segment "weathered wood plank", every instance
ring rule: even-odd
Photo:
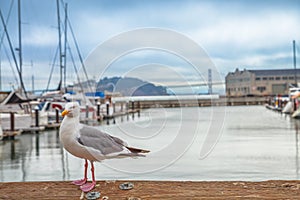
[[[255,182],[227,181],[217,182],[213,181],[207,182],[201,182],[165,181],[131,181],[134,185],[133,189],[126,191],[119,189],[119,184],[126,182],[124,181],[97,181],[97,187],[92,191],[97,191],[101,193],[100,200],[104,196],[108,196],[110,200],[115,199],[127,199],[130,197],[134,197],[142,199],[215,199],[300,199],[300,181],[269,181]],[[73,185],[69,182],[13,182],[11,183],[0,183],[0,199],[59,199],[63,200],[72,199],[80,199],[82,193],[77,186]]]

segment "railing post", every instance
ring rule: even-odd
[[[135,107],[134,101],[130,102],[132,103],[132,110],[134,113]]]
[[[138,106],[137,110],[138,108],[138,117],[140,117],[140,112],[141,106],[140,105],[140,101],[137,102],[137,108]]]
[[[100,120],[100,105],[101,107],[100,99],[97,103],[97,118],[99,122]]]
[[[113,113],[117,112],[116,111],[115,106],[115,102],[113,100]]]
[[[86,110],[85,117],[87,121],[89,117],[89,107],[87,103],[86,105]]]

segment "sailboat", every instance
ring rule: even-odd
[[[22,93],[18,93],[15,91],[12,92],[12,95],[25,96],[25,102],[18,102],[14,106],[18,108],[15,117],[24,117],[23,121],[30,127],[34,124],[34,116],[35,114],[34,109],[38,108],[40,112],[39,116],[40,118],[40,125],[46,125],[49,121],[44,119],[50,118],[53,119],[56,117],[56,110],[63,110],[64,104],[71,100],[80,102],[82,111],[82,118],[86,119],[87,111],[92,114],[93,118],[96,114],[96,106],[94,102],[89,98],[84,95],[83,88],[77,90],[76,93],[67,93],[66,78],[66,70],[67,38],[67,27],[69,24],[73,38],[75,42],[78,54],[80,53],[78,47],[74,34],[68,21],[67,10],[67,5],[66,3],[64,9],[65,13],[64,36],[62,37],[60,14],[59,8],[61,1],[57,0],[57,8],[58,28],[59,50],[59,54],[60,78],[59,87],[55,90],[49,90],[47,85],[47,91],[40,96],[36,97],[35,100],[31,100],[28,98],[26,90],[23,82],[22,75],[22,58],[21,25],[21,17],[20,0],[18,0],[19,30],[19,47],[17,48],[19,55],[19,60],[17,60],[14,49],[10,44],[11,51],[19,77],[19,81],[22,89]],[[9,113],[2,113],[1,116],[3,118],[2,123],[6,129],[10,128],[9,127]],[[9,36],[4,19],[1,12],[1,17],[3,25],[5,28],[6,37],[11,45]],[[81,63],[83,63],[81,55],[79,55]],[[64,43],[60,40],[64,37]],[[7,104],[8,108],[12,106]],[[3,110],[9,111],[9,109],[5,109]],[[77,69],[75,69],[75,70],[77,74]],[[87,80],[88,80],[87,74],[86,76]],[[25,127],[19,127],[22,128],[27,128]],[[91,91],[95,90],[89,89]],[[84,65],[83,68],[85,70]]]
[[[48,91],[49,84],[53,73],[53,67],[52,69],[49,78],[47,87],[47,91],[43,93],[40,97],[43,107],[41,110],[47,112],[49,117],[52,118],[55,114],[55,109],[61,110],[68,101],[76,101],[80,103],[81,109],[81,119],[86,119],[90,112],[92,112],[93,119],[96,115],[96,107],[94,103],[84,94],[84,88],[80,82],[76,67],[74,63],[74,69],[77,75],[78,84],[78,88],[74,86],[70,90],[66,83],[66,75],[67,61],[66,63],[67,55],[67,44],[68,46],[67,33],[68,27],[70,28],[72,37],[74,41],[79,58],[85,73],[86,79],[89,80],[83,64],[83,60],[79,50],[78,45],[76,40],[68,18],[67,11],[67,4],[64,4],[64,12],[65,16],[64,25],[64,34],[61,30],[60,9],[60,1],[58,0],[56,1],[57,7],[58,33],[58,51],[60,71],[60,79],[57,90]],[[87,80],[87,85],[90,91],[93,91],[89,82]],[[62,43],[62,34],[64,40]]]
[[[300,88],[297,88],[297,90],[293,96],[292,97],[292,101],[290,102],[293,102],[293,111],[295,112],[292,112],[292,117],[295,118],[300,118],[300,111],[299,102],[300,92]]]
[[[293,113],[295,109],[293,108],[296,108],[296,102],[295,102],[298,97],[300,94],[300,88],[296,87],[291,87],[289,90],[289,100],[287,104],[286,104],[282,110],[282,113],[287,114],[291,114]]]
[[[16,123],[14,128],[19,129],[24,129],[29,128],[32,124],[32,111],[31,106],[35,106],[30,103],[30,100],[26,91],[22,76],[22,52],[21,29],[21,17],[20,0],[18,0],[18,25],[19,41],[19,45],[16,49],[19,54],[19,61],[18,61],[11,41],[10,36],[7,29],[6,23],[0,9],[0,15],[2,24],[4,28],[4,32],[6,36],[13,59],[17,72],[19,80],[20,86],[20,90],[15,90],[11,91],[0,105],[0,110],[1,128],[4,130],[11,129],[12,125],[11,124],[11,120],[12,112]]]
[[[292,86],[289,90],[289,101],[285,106],[282,111],[283,113],[288,114],[292,114],[292,117],[295,118],[300,118],[300,107],[298,106],[299,102],[300,92],[300,88],[298,87],[297,78],[297,74],[295,74],[295,86]],[[293,41],[293,62],[295,71],[296,73],[296,43],[294,39]]]

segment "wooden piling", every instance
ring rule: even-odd
[[[12,132],[15,131],[15,119],[14,114],[12,111],[10,114],[10,129]]]
[[[59,110],[57,107],[55,110],[55,117],[56,115],[55,120],[56,118],[55,122],[58,124],[60,122],[59,117]]]
[[[135,109],[135,102],[133,101],[131,103],[132,105],[131,108],[133,112]]]
[[[15,135],[14,132],[15,134],[15,115],[12,111],[10,114],[10,130],[9,137],[10,139],[14,139]]]
[[[35,126],[38,127],[39,127],[39,109],[37,108],[35,108]]]
[[[107,101],[106,106],[106,115],[109,116],[109,103]]]
[[[137,108],[138,106],[137,110],[138,108],[137,113],[138,111],[138,117],[140,117],[140,112],[141,108],[140,101],[137,102]]]
[[[129,119],[129,102],[126,102],[126,108],[127,118],[127,122]]]
[[[101,106],[100,99],[97,103],[97,120],[100,121],[101,119],[100,112],[100,108]]]

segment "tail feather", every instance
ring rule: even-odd
[[[140,149],[132,147],[125,147],[133,153],[148,153],[151,151],[148,150]]]

